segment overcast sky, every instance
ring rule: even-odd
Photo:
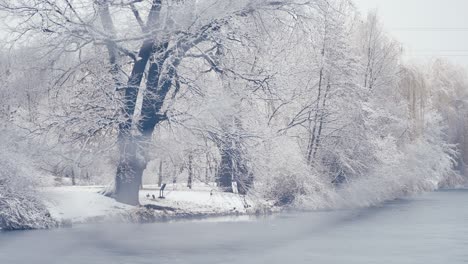
[[[377,9],[380,16],[388,31],[400,41],[404,45],[408,58],[414,58],[419,60],[433,57],[440,56],[461,64],[468,67],[468,0],[353,0],[363,13],[367,13],[368,10]]]

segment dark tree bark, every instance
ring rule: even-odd
[[[145,40],[139,51],[138,59],[135,63],[125,91],[124,100],[124,112],[125,120],[119,126],[118,142],[120,155],[116,178],[115,197],[117,201],[133,205],[138,205],[139,186],[141,185],[143,172],[148,162],[146,150],[156,126],[167,118],[161,111],[167,96],[172,86],[178,68],[186,52],[193,47],[206,39],[207,33],[214,25],[208,24],[200,30],[198,34],[181,39],[172,51],[168,49],[168,42],[156,43],[152,38]],[[145,93],[144,93],[140,119],[137,128],[141,135],[136,138],[132,135],[133,117],[135,113],[136,103],[142,79],[147,65],[151,58],[153,62],[149,66]],[[153,5],[148,16],[147,29],[151,29],[157,22],[161,6],[161,0],[153,0]]]
[[[128,192],[134,196],[131,204],[139,204],[134,202],[135,198],[138,202],[138,187],[142,180],[143,171],[146,167],[148,161],[146,151],[147,146],[157,125],[167,118],[160,113],[167,95],[169,93],[177,68],[181,62],[181,58],[175,57],[168,63],[166,63],[168,56],[166,51],[167,43],[156,48],[162,52],[155,54],[154,61],[149,67],[145,93],[143,99],[141,118],[137,126],[141,135],[138,139],[134,139],[130,134],[122,134],[124,142],[129,142],[135,146],[127,146],[128,144],[121,145],[121,158],[119,162],[118,173],[116,179],[116,201],[127,203],[127,198],[123,199],[119,196],[127,197]],[[130,127],[123,126],[120,131],[126,131],[130,132],[131,127],[132,117],[129,117],[129,123]],[[134,98],[133,105],[129,105],[133,112],[135,108],[136,96],[139,94],[137,89],[135,94],[131,93]],[[135,77],[135,81],[137,81],[141,82],[141,77]],[[126,160],[135,160],[135,162],[128,163]],[[126,177],[122,172],[129,173]],[[124,190],[124,188],[129,188],[133,190]],[[157,56],[160,54],[167,54],[163,56]],[[140,70],[144,71],[143,66]]]
[[[232,182],[236,182],[238,194],[246,194],[252,185],[253,181],[253,175],[249,171],[243,160],[241,160],[241,155],[240,151],[234,150],[228,150],[226,151],[222,151],[221,156],[221,163],[218,172],[217,178],[218,182],[218,186],[222,188],[226,192],[233,192]]]
[[[228,134],[230,135],[226,135],[220,147],[221,160],[217,175],[217,185],[227,192],[234,192],[232,183],[236,182],[238,193],[243,194],[247,193],[253,182],[253,175],[249,171],[245,163],[241,142],[240,143],[238,137]],[[236,126],[240,127],[239,121],[236,119]]]
[[[139,52],[139,57],[134,66],[124,96],[124,112],[125,120],[119,126],[118,144],[119,150],[119,162],[115,182],[115,197],[117,201],[128,204],[134,205],[138,205],[138,193],[143,172],[146,167],[146,161],[142,152],[141,140],[137,140],[132,134],[132,126],[134,113],[140,85],[148,61],[152,53],[153,43],[149,41],[145,41]]]
[[[141,185],[142,174],[147,165],[142,151],[141,141],[133,137],[132,132],[133,118],[140,85],[148,62],[154,52],[155,46],[154,38],[151,37],[144,40],[142,45],[138,53],[138,58],[135,62],[124,93],[124,101],[123,112],[125,120],[119,124],[118,138],[119,158],[116,175],[114,192],[107,194],[115,196],[116,200],[123,203],[134,205],[138,205],[138,191]],[[117,45],[112,40],[115,31],[109,8],[109,4],[107,0],[100,0],[95,3],[97,3],[101,20],[103,27],[110,35],[106,43],[109,55],[110,70],[117,88],[123,87],[119,77],[119,69]],[[158,20],[161,8],[161,0],[153,0],[151,8],[147,19],[146,28],[150,28],[155,26]]]
[[[193,157],[190,153],[189,157],[188,166],[188,174],[187,187],[190,189],[192,189],[193,177],[193,166],[192,166],[193,161]]]
[[[239,171],[235,180],[237,184],[238,192],[239,194],[246,195],[250,188],[252,187],[254,178],[253,175],[247,168],[244,164],[241,164]]]

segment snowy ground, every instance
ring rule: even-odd
[[[140,203],[143,205],[154,205],[174,208],[176,212],[158,212],[170,215],[221,215],[253,213],[258,207],[258,202],[256,203],[251,199],[237,194],[220,192],[217,188],[200,183],[194,185],[192,189],[188,189],[186,186],[180,185],[168,184],[164,193],[165,199],[159,199],[159,187],[147,185],[140,191]],[[126,214],[137,208],[119,203],[112,199],[99,194],[104,186],[61,186],[59,187],[49,187],[44,189],[43,194],[52,217],[60,221],[68,221],[72,223],[82,223],[89,222]]]
[[[221,213],[234,212],[245,213],[247,207],[251,207],[254,203],[250,200],[241,195],[230,193],[220,192],[217,188],[208,186],[204,184],[195,185],[191,190],[184,186],[171,184],[166,187],[164,195],[166,199],[161,199],[157,198],[159,194],[159,188],[156,186],[145,186],[144,188],[140,193],[140,202],[143,204],[153,204],[177,208],[186,211],[197,213]],[[156,199],[151,198],[154,195]]]
[[[92,218],[110,216],[125,212],[127,210],[129,210],[133,207],[118,203],[114,200],[99,194],[98,192],[102,190],[102,186],[64,186],[60,187],[49,187],[45,189],[43,193],[46,205],[50,212],[52,217],[58,220],[68,220],[75,223],[80,222],[85,222]]]

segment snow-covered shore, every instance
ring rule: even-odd
[[[106,197],[99,193],[104,187],[100,186],[71,186],[49,187],[43,189],[43,194],[46,205],[52,217],[60,222],[70,224],[112,221],[145,222],[173,219],[184,217],[192,217],[238,215],[265,213],[272,210],[272,206],[251,197],[245,197],[237,194],[222,192],[215,188],[203,184],[195,185],[192,189],[179,185],[170,185],[165,188],[164,199],[159,199],[159,186],[145,186],[140,192],[140,198],[141,208],[118,203],[114,199]]]

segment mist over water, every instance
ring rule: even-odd
[[[213,263],[415,263],[466,263],[468,259],[468,208],[466,204],[468,197],[468,190],[451,190],[432,193],[406,199],[395,200],[379,207],[333,211],[322,211],[306,213],[291,213],[261,218],[210,219],[210,221],[188,221],[139,225],[83,225],[72,228],[46,231],[8,232],[0,234],[0,263],[70,263]]]

